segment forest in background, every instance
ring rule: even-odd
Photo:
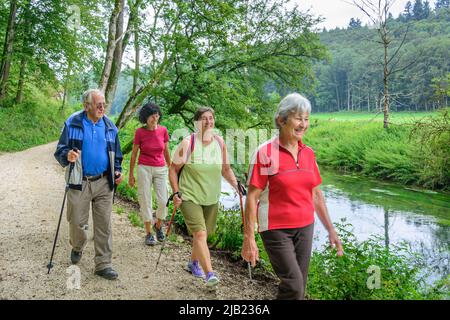
[[[295,8],[287,10],[287,0],[228,0],[224,1],[138,0],[75,0],[67,1],[45,0],[1,0],[0,5],[0,39],[3,39],[0,81],[0,151],[15,151],[57,139],[59,129],[67,115],[80,107],[81,93],[94,86],[104,90],[110,114],[120,130],[123,153],[131,149],[133,131],[136,126],[135,114],[144,101],[154,101],[163,108],[163,123],[171,130],[182,127],[192,128],[192,116],[198,105],[211,105],[216,111],[216,125],[223,133],[228,129],[269,129],[273,127],[273,115],[281,96],[294,90],[303,93],[312,101],[314,111],[365,111],[376,116],[385,109],[383,86],[383,48],[380,44],[379,31],[352,18],[347,29],[316,30],[320,19]],[[399,182],[446,190],[449,184],[449,126],[447,106],[449,93],[450,12],[448,0],[438,0],[433,8],[420,0],[414,0],[397,19],[390,15],[385,18],[389,29],[391,69],[389,84],[390,111],[443,111],[428,120],[397,124],[384,118],[384,129],[389,124],[394,126],[392,130],[383,132],[381,126],[363,121],[354,128],[350,125],[336,125],[329,121],[314,121],[311,125],[311,132],[306,138],[317,151],[319,163],[339,170],[356,172]],[[246,164],[237,169],[242,173],[246,170]],[[313,132],[321,132],[319,140]]]
[[[404,12],[396,18],[389,14],[388,23],[392,33],[392,51],[393,53],[404,39],[403,46],[400,50],[396,67],[396,72],[392,74],[390,91],[391,111],[424,111],[435,110],[448,104],[450,73],[450,14],[448,0],[436,1],[436,7],[431,9],[428,1],[417,0],[406,4]],[[317,111],[324,112],[343,111],[379,111],[383,93],[383,50],[373,26],[362,26],[361,20],[352,18],[346,29],[323,30],[319,35],[321,42],[328,48],[330,60],[314,64],[316,83],[315,89],[310,95]]]

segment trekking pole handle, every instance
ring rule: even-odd
[[[247,192],[243,185],[241,184],[240,180],[237,180],[238,189],[240,193],[244,196],[248,195],[247,194]]]
[[[182,197],[182,193],[178,191],[174,193],[168,198],[166,205],[167,208],[169,205],[170,201],[172,201],[175,195],[178,195],[179,199],[180,198]]]

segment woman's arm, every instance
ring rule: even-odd
[[[319,218],[329,234],[329,238],[330,244],[332,248],[336,247],[338,256],[343,256],[343,250],[341,242],[336,232],[329,216],[324,197],[322,192],[319,187],[313,188],[313,197],[315,210]]]
[[[139,149],[139,145],[133,144],[132,152],[130,161],[129,176],[128,184],[132,187],[134,186],[135,182],[134,171],[137,154]]]
[[[244,238],[242,248],[241,255],[246,261],[250,262],[253,267],[256,265],[256,261],[259,260],[259,252],[258,248],[256,244],[254,231],[255,229],[256,217],[256,213],[257,203],[260,197],[262,190],[250,185],[248,191],[246,201],[244,216]]]
[[[165,144],[164,155],[165,161],[168,167],[170,167],[171,163],[170,153],[169,144],[167,141]]]
[[[222,146],[223,144],[222,151],[222,169],[221,173],[222,175],[229,184],[239,193],[238,185],[237,184],[237,180],[231,167],[229,163],[227,154],[227,150],[222,139]]]
[[[184,165],[186,160],[185,158],[185,154],[189,146],[190,140],[184,139],[181,143],[177,148],[174,155],[173,160],[170,165],[169,170],[169,181],[172,189],[172,193],[179,192],[178,175],[181,169]],[[182,199],[176,194],[173,199],[174,200],[174,204],[177,208],[181,205]]]

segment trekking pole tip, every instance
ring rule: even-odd
[[[49,272],[47,273],[48,275],[53,267],[53,265],[54,264],[50,263],[47,265],[48,271]]]

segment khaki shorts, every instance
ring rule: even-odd
[[[188,230],[191,234],[195,232],[202,231],[207,231],[208,236],[209,235],[214,233],[216,228],[217,215],[218,211],[218,203],[212,205],[206,206],[199,205],[189,200],[186,200],[181,203],[180,209],[183,215]]]

